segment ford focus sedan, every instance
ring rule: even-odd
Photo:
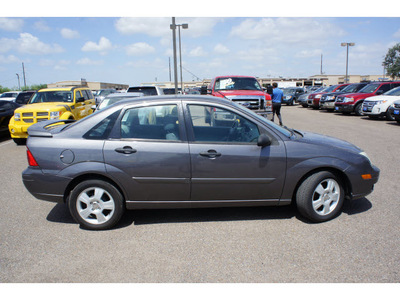
[[[301,215],[313,222],[328,221],[340,214],[344,201],[366,196],[371,193],[379,177],[379,169],[372,165],[366,154],[359,148],[347,142],[326,136],[281,127],[244,107],[224,99],[208,96],[182,96],[170,95],[123,100],[78,122],[56,120],[37,123],[29,128],[27,146],[28,167],[22,174],[24,185],[33,196],[39,199],[67,204],[71,214],[82,227],[97,230],[109,229],[118,222],[126,209],[181,208],[288,205],[295,202]],[[214,122],[218,119],[224,118],[224,122]]]

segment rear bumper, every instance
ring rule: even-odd
[[[23,171],[22,176],[23,183],[26,188],[34,197],[38,199],[47,201],[60,203],[64,203],[64,195],[59,193],[61,191],[65,191],[70,179],[62,177],[45,175],[40,169],[28,167],[27,169]]]

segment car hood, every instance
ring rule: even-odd
[[[220,93],[224,95],[226,97],[240,95],[250,95],[259,96],[263,96],[266,94],[262,91],[256,90],[221,90],[223,91],[219,91],[215,92],[217,97],[219,93]]]
[[[333,147],[338,148],[355,153],[363,152],[362,151],[362,149],[346,141],[336,138],[316,133],[299,131],[303,136],[299,141],[303,143],[304,143],[322,146],[321,145],[328,147]]]
[[[381,95],[377,95],[379,96],[374,96],[366,98],[365,100],[368,101],[387,100],[390,101],[395,101],[400,100],[400,96]]]
[[[16,112],[25,111],[47,111],[52,110],[56,107],[60,106],[61,107],[69,106],[73,103],[55,102],[48,102],[46,103],[38,103],[28,104],[21,107],[16,110]]]
[[[0,100],[7,101],[12,101],[16,99],[16,97],[2,97],[4,98],[0,98]]]
[[[375,95],[372,93],[349,93],[348,94],[344,94],[340,95],[343,97],[354,98],[362,97],[364,98],[368,97],[373,96]]]

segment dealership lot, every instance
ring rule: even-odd
[[[381,168],[381,176],[374,192],[365,198],[356,200],[346,207],[339,217],[327,223],[311,224],[300,217],[294,208],[289,207],[233,208],[127,211],[116,228],[108,231],[94,232],[80,229],[70,215],[66,206],[37,200],[26,191],[21,180],[21,172],[27,167],[25,146],[17,146],[9,139],[0,139],[0,206],[0,282],[400,282],[399,248],[400,236],[399,224],[400,206],[397,189],[400,180],[399,169],[400,142],[398,138],[400,127],[397,123],[307,109],[300,106],[282,106],[283,123],[289,127],[326,134],[349,141],[365,150],[374,164]]]

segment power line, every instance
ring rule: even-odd
[[[193,76],[196,77],[197,81],[201,81],[203,79],[201,79],[196,75],[191,72],[184,67],[182,65],[182,68]]]

